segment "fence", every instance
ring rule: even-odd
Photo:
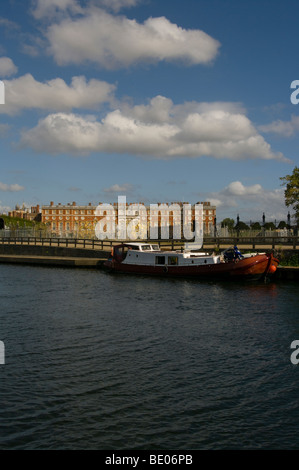
[[[246,249],[265,249],[263,248],[278,249],[288,248],[295,249],[299,248],[299,236],[274,237],[266,236],[259,237],[205,237],[203,243],[203,249],[209,248],[212,249],[223,249],[233,245],[237,245],[241,248]],[[8,237],[2,236],[0,239],[0,244],[50,246],[58,246],[74,248],[96,249],[105,251],[110,250],[112,246],[121,243],[121,240],[105,240],[78,238],[30,237]],[[191,240],[171,240],[136,240],[145,243],[159,244],[160,248],[169,249],[181,249],[187,241],[188,245]]]
[[[248,237],[242,236],[236,236],[234,237],[210,237],[204,238],[203,246],[214,246],[218,248],[224,248],[228,246],[237,245],[244,248],[260,249],[267,248],[275,249],[290,248],[296,249],[297,247],[299,248],[299,236],[257,236],[253,237],[249,236]]]

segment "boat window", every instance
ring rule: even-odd
[[[165,263],[165,256],[156,256],[155,259],[155,264],[158,265],[164,265]]]
[[[141,249],[144,251],[151,251],[151,246],[149,245],[142,245]]]
[[[159,245],[155,244],[156,245],[152,245],[152,250],[155,251],[160,251],[160,249]]]
[[[169,256],[168,259],[168,265],[178,265],[178,257],[176,256]]]

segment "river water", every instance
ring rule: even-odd
[[[291,362],[291,343],[299,338],[299,292],[297,283],[279,281],[266,284],[235,284],[162,279],[110,274],[94,270],[0,265],[0,340],[5,344],[5,364],[0,365],[0,449],[167,450],[240,449],[299,449],[299,401],[298,396],[299,366]]]

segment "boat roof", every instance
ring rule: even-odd
[[[138,242],[125,242],[122,244],[132,246],[143,246],[145,245],[150,246],[153,244]],[[156,244],[158,243],[153,243]]]
[[[130,242],[124,242],[120,245],[130,247],[139,251],[158,251],[154,249],[156,247],[160,245],[156,242],[154,243]],[[160,252],[160,247],[159,250]]]
[[[125,242],[121,243],[124,245],[135,246],[139,246],[137,247],[144,246],[148,246],[157,245],[160,243],[156,242],[151,243],[143,242]]]

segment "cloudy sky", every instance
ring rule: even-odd
[[[217,205],[217,221],[227,217],[261,221],[264,212],[267,220],[286,220],[288,210],[284,205],[283,190],[279,178],[291,173],[298,161],[299,111],[298,101],[299,75],[297,56],[299,4],[297,0],[278,2],[265,0],[130,0],[2,0],[0,14],[0,77],[5,87],[5,104],[0,105],[1,172],[0,181],[0,209],[4,211],[24,202],[28,205],[76,202],[81,204],[117,201],[117,196],[126,195],[128,202],[150,203],[180,201],[194,203],[207,200]]]

